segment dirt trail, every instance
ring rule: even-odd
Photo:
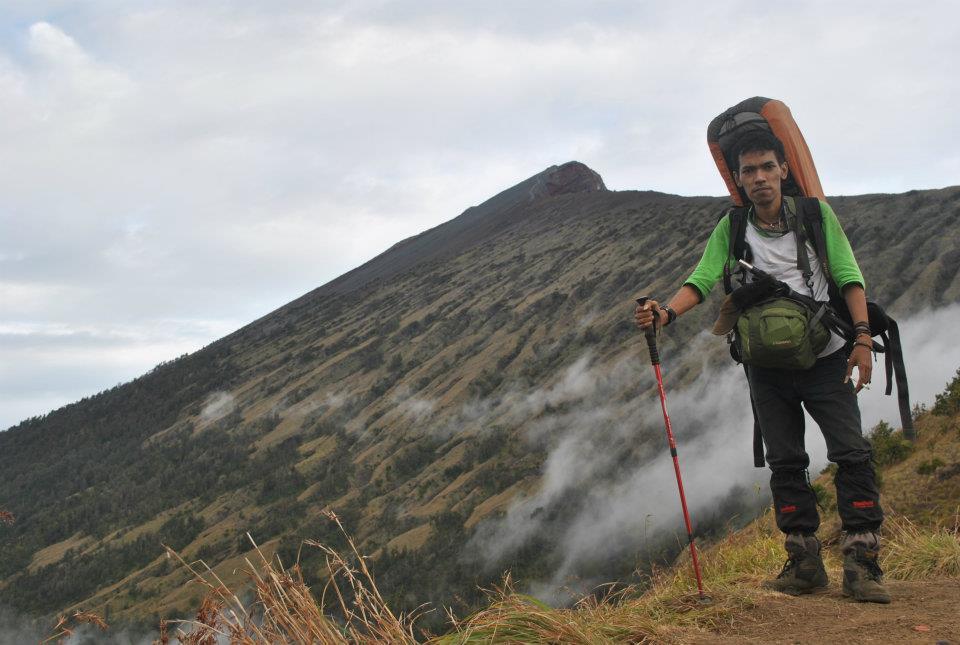
[[[893,602],[888,605],[852,602],[841,595],[838,584],[833,584],[830,590],[821,594],[793,597],[772,593],[761,596],[757,606],[735,617],[730,626],[715,634],[706,634],[691,641],[696,644],[769,643],[787,644],[836,643],[847,645],[866,643],[915,643],[960,645],[960,579],[915,582],[885,581]]]

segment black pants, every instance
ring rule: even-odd
[[[748,378],[766,452],[766,459],[772,471],[771,482],[777,525],[785,533],[814,534],[820,523],[815,494],[810,486],[808,476],[809,457],[805,449],[803,405],[819,426],[826,442],[828,459],[838,465],[835,480],[838,510],[845,532],[878,531],[883,518],[872,460],[871,445],[862,435],[860,413],[852,382],[842,383],[847,369],[844,349],[818,360],[809,370],[781,370],[752,367],[748,368]]]

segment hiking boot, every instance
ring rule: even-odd
[[[885,604],[890,603],[891,599],[889,594],[882,584],[882,571],[878,563],[879,539],[873,532],[848,535],[843,544],[842,549],[844,555],[842,592],[844,596],[850,597],[859,602],[871,602]]]
[[[762,583],[763,588],[795,596],[812,593],[824,589],[828,586],[828,580],[821,554],[821,546],[819,540],[814,536],[805,536],[801,534],[789,534],[786,539],[785,546],[788,558],[780,574],[774,579]]]

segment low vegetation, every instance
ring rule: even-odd
[[[884,526],[885,536],[883,555],[883,562],[885,573],[889,578],[904,580],[920,580],[938,577],[960,577],[960,516],[954,516],[949,522],[930,527],[920,527],[905,516],[894,516],[886,521]]]
[[[913,443],[904,437],[902,430],[895,430],[885,421],[880,421],[872,430],[869,435],[873,449],[875,462],[879,466],[886,466],[900,462],[910,455],[914,447]]]
[[[229,589],[209,567],[187,563],[171,550],[171,556],[179,559],[208,591],[194,619],[161,624],[161,644],[171,643],[169,632],[173,628],[180,643],[198,645],[217,642],[220,637],[239,644],[296,642],[300,643],[414,643],[413,616],[395,615],[383,600],[363,557],[334,514],[329,513],[328,518],[337,525],[347,542],[348,550],[346,554],[316,542],[308,541],[305,546],[318,549],[324,554],[329,577],[318,602],[304,580],[298,563],[286,570],[279,561],[268,560],[259,549],[255,550],[260,561],[255,565],[248,560],[246,572],[252,583],[255,601],[248,605]]]
[[[940,416],[948,416],[956,414],[960,411],[960,370],[959,368],[951,381],[947,386],[944,392],[936,395],[934,406],[932,410],[933,414]]]
[[[344,555],[311,541],[304,546],[321,550],[326,558],[330,577],[318,600],[303,580],[297,564],[286,570],[279,562],[263,559],[247,571],[255,593],[254,603],[245,605],[210,572],[185,563],[210,592],[194,620],[178,623],[177,636],[182,643],[206,643],[219,636],[236,643],[318,642],[329,643],[430,643],[441,645],[476,643],[566,643],[669,642],[700,631],[720,627],[768,593],[759,589],[759,582],[777,570],[783,562],[782,539],[769,512],[757,521],[704,550],[701,555],[708,602],[700,601],[686,556],[671,567],[654,572],[644,587],[610,588],[582,599],[570,608],[553,608],[527,594],[518,592],[511,577],[487,592],[488,606],[460,621],[451,615],[452,631],[439,637],[416,629],[417,613],[397,616],[386,605],[364,560],[348,537],[349,551]],[[883,566],[889,579],[914,580],[960,576],[960,528],[955,521],[951,526],[921,527],[905,516],[895,515],[887,519]],[[824,560],[834,579],[840,577],[840,555],[829,549]],[[169,642],[167,623],[162,643]]]

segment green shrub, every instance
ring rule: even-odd
[[[397,373],[403,371],[404,365],[402,356],[399,352],[394,354],[388,366],[388,371],[392,373]]]
[[[916,472],[921,475],[928,475],[932,474],[940,467],[945,465],[941,459],[935,457],[935,458],[922,462],[916,467]]]
[[[908,456],[913,451],[913,444],[908,440],[904,438],[901,430],[894,431],[886,421],[880,421],[872,430],[869,436],[873,449],[875,462],[881,466],[889,465],[900,462]]]
[[[913,420],[916,421],[920,417],[928,412],[927,404],[920,402],[914,404],[911,414]]]
[[[957,413],[960,409],[960,369],[958,369],[953,379],[947,385],[943,393],[937,394],[932,411],[933,415],[944,416],[949,416]]]

